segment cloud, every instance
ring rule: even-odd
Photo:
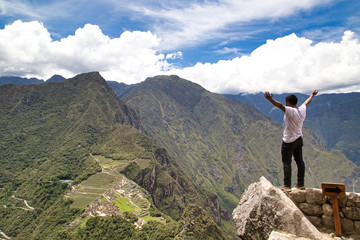
[[[78,1],[66,0],[58,1],[54,0],[40,1],[18,0],[0,0],[0,15],[7,16],[19,16],[24,17],[27,19],[32,19],[41,20],[52,19],[60,17],[70,17],[72,13],[72,20],[78,18],[91,11],[90,15],[91,14],[95,14],[97,7],[97,11],[103,5],[104,5],[103,1],[96,1],[76,0]]]
[[[39,15],[32,10],[34,9],[30,9],[28,5],[26,3],[22,2],[14,1],[10,1],[2,0],[0,3],[0,15],[4,15],[7,16],[11,15],[16,14],[24,15],[34,17],[39,17]]]
[[[262,20],[271,21],[284,17],[289,16],[303,10],[308,10],[320,5],[331,2],[333,0],[304,0],[300,1],[284,0],[254,0],[250,1],[246,0],[222,0],[218,1],[187,2],[180,7],[178,4],[174,7],[153,6],[153,5],[148,6],[144,5],[133,4],[132,9],[140,13],[153,19],[158,19],[153,26],[153,31],[163,39],[161,46],[162,49],[169,50],[175,49],[182,46],[195,46],[212,39],[226,39],[234,36],[234,31],[243,34],[247,34],[242,31],[240,25],[254,21]],[[237,30],[234,30],[233,25],[237,25]]]
[[[221,49],[215,51],[216,54],[221,55],[230,54],[241,55],[241,53],[242,49],[238,48],[231,48],[225,47]]]
[[[182,52],[176,52],[164,54],[159,51],[161,39],[151,32],[125,31],[116,39],[103,34],[99,26],[87,24],[82,28],[77,29],[74,34],[56,41],[52,40],[49,32],[39,21],[23,22],[19,20],[0,30],[0,76],[9,75],[47,79],[54,74],[60,74],[67,78],[79,73],[94,71],[99,71],[105,79],[131,84],[143,81],[148,77],[163,74],[176,74],[183,78],[198,83],[212,92],[225,93],[230,93],[270,91],[275,93],[292,92],[308,93],[317,88],[324,92],[335,92],[360,91],[360,45],[358,37],[352,31],[346,31],[343,35],[341,40],[336,42],[320,42],[315,44],[312,40],[292,34],[273,40],[269,40],[250,54],[228,60],[221,60],[216,63],[203,63],[199,62],[193,66],[184,68],[175,68],[177,61],[182,61]]]
[[[310,40],[303,37],[298,37],[294,34],[272,40],[267,40],[266,44],[261,46],[255,50],[249,55],[235,58],[231,60],[221,60],[214,64],[206,63],[197,63],[195,66],[182,69],[172,69],[171,73],[176,74],[187,79],[198,83],[211,91],[221,93],[238,93],[242,92],[253,93],[261,91],[270,91],[275,93],[294,92],[308,93],[317,88],[323,91],[332,92],[360,91],[360,46],[359,39],[355,37],[354,33],[346,30],[340,42],[322,42],[315,44]]]
[[[146,77],[155,75],[164,70],[167,70],[170,66],[165,59],[164,55],[157,51],[160,41],[160,39],[150,32],[142,32],[136,31],[132,32],[126,31],[121,34],[119,38],[111,38],[103,34],[100,28],[95,25],[87,24],[82,28],[77,29],[74,35],[71,35],[58,41],[53,41],[48,31],[41,23],[36,21],[30,22],[23,22],[19,20],[11,24],[0,30],[0,75],[34,76],[46,79],[55,74],[60,74],[66,77],[71,77],[78,73],[94,71],[100,71],[103,76],[109,80],[113,80],[122,81],[128,83],[134,83],[144,80]]]
[[[169,53],[166,55],[166,59],[170,59],[174,60],[177,59],[182,58],[182,52],[178,51],[179,52]]]

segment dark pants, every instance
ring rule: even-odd
[[[303,144],[303,140],[301,136],[298,139],[291,143],[287,143],[283,142],[282,145],[281,150],[283,166],[284,174],[284,186],[287,187],[291,188],[291,177],[292,169],[291,171],[292,156],[294,156],[294,159],[297,165],[298,172],[297,173],[297,186],[304,186],[305,164],[303,160],[302,149]]]

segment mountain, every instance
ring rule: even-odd
[[[55,82],[62,82],[66,80],[66,78],[65,78],[60,75],[53,75],[51,78],[46,81],[46,83]]]
[[[124,83],[120,83],[115,81],[107,81],[107,83],[114,91],[119,98],[121,98],[129,93],[136,85],[137,84],[128,85]]]
[[[0,230],[10,237],[16,239],[170,239],[179,234],[190,239],[202,229],[209,227],[209,232],[203,234],[214,234],[217,239],[223,239],[223,233],[218,226],[227,223],[220,218],[230,218],[222,210],[216,195],[195,184],[180,168],[164,148],[154,145],[150,138],[139,131],[140,125],[137,114],[120,100],[98,72],[79,75],[59,83],[35,85],[0,85],[0,184]],[[195,221],[189,220],[189,212],[197,211],[199,216]],[[188,231],[190,225],[195,223],[196,227]]]
[[[65,79],[65,78],[60,75],[53,75],[52,77],[45,81],[35,78],[25,78],[13,76],[4,76],[0,77],[0,85],[8,84],[25,85],[36,84],[40,84],[54,82],[61,82],[67,79]]]
[[[307,113],[307,118],[304,124],[304,126],[312,130],[325,144],[328,149],[333,150],[338,150],[342,152],[352,161],[358,165],[360,165],[360,127],[357,123],[360,116],[359,108],[360,98],[360,93],[347,93],[345,94],[325,94],[316,96],[309,106]],[[224,95],[237,100],[241,102],[245,102],[255,107],[272,118],[279,122],[282,122],[283,116],[282,111],[275,107],[266,100],[261,92],[260,94],[240,95]],[[279,95],[274,95],[274,99],[285,103],[285,97],[290,94],[283,94]],[[305,101],[309,96],[301,94],[295,94],[298,96],[300,104]]]
[[[352,100],[345,102],[332,105],[329,110],[321,111],[308,117],[307,121],[305,122],[305,126],[312,130],[326,145],[330,149],[337,149],[344,153],[348,158],[359,166],[360,164],[360,128],[359,124],[360,111],[359,107],[360,101],[360,92],[357,99]]]
[[[9,84],[23,85],[34,84],[41,84],[45,82],[36,78],[26,78],[11,76],[3,76],[1,77],[0,78],[0,85]]]
[[[157,144],[165,147],[184,172],[200,185],[214,192],[219,196],[221,205],[229,211],[233,210],[245,188],[252,182],[257,180],[260,176],[264,176],[274,184],[280,186],[282,182],[282,167],[280,153],[282,126],[248,104],[239,102],[221,95],[207,91],[199,85],[175,76],[156,76],[136,85],[122,98],[128,106],[135,110],[139,117],[142,129]],[[304,150],[306,166],[306,186],[311,187],[319,187],[321,182],[350,182],[359,178],[359,168],[338,151],[326,151],[322,143],[309,131],[305,129],[305,145]],[[297,174],[293,174],[294,179]]]

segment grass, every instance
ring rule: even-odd
[[[119,172],[123,170],[128,165],[130,161],[134,161],[139,165],[140,169],[144,169],[149,167],[150,163],[150,159],[141,159],[139,158],[133,159],[130,157],[129,156],[128,160],[121,160],[109,158],[101,155],[93,155],[93,156],[103,168],[114,170],[118,173]]]
[[[74,201],[71,207],[84,209],[98,197],[115,184],[123,178],[119,174],[118,176],[114,176],[103,173],[99,173],[92,176],[86,180],[81,183],[79,188],[71,195],[71,199]]]
[[[93,155],[94,158],[98,160],[99,164],[105,168],[108,168],[114,166],[118,166],[129,163],[128,162],[128,160],[114,160],[101,155]]]
[[[136,195],[131,197],[132,202],[142,209],[144,209],[148,210],[150,205],[149,201],[146,199],[139,197],[139,195]]]
[[[147,215],[141,218],[147,222],[152,221],[154,221],[164,224],[166,223],[166,220],[161,217],[153,217],[149,215]]]
[[[132,212],[136,214],[137,213],[139,214],[141,210],[137,207],[131,203],[129,199],[125,197],[120,197],[114,200],[113,201],[119,210],[123,212]]]
[[[98,197],[99,197],[99,194],[86,194],[76,193],[71,196],[72,201],[73,200],[75,201],[72,203],[72,207],[74,208],[77,208],[84,209]]]
[[[140,169],[144,169],[149,167],[150,165],[150,160],[148,159],[137,159],[135,160],[138,165],[140,168]]]

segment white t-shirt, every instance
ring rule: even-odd
[[[303,104],[298,108],[296,108],[285,106],[285,110],[283,126],[284,127],[283,136],[283,141],[286,143],[290,143],[303,136],[302,131],[303,123],[305,119],[306,115],[306,106],[307,105]]]

